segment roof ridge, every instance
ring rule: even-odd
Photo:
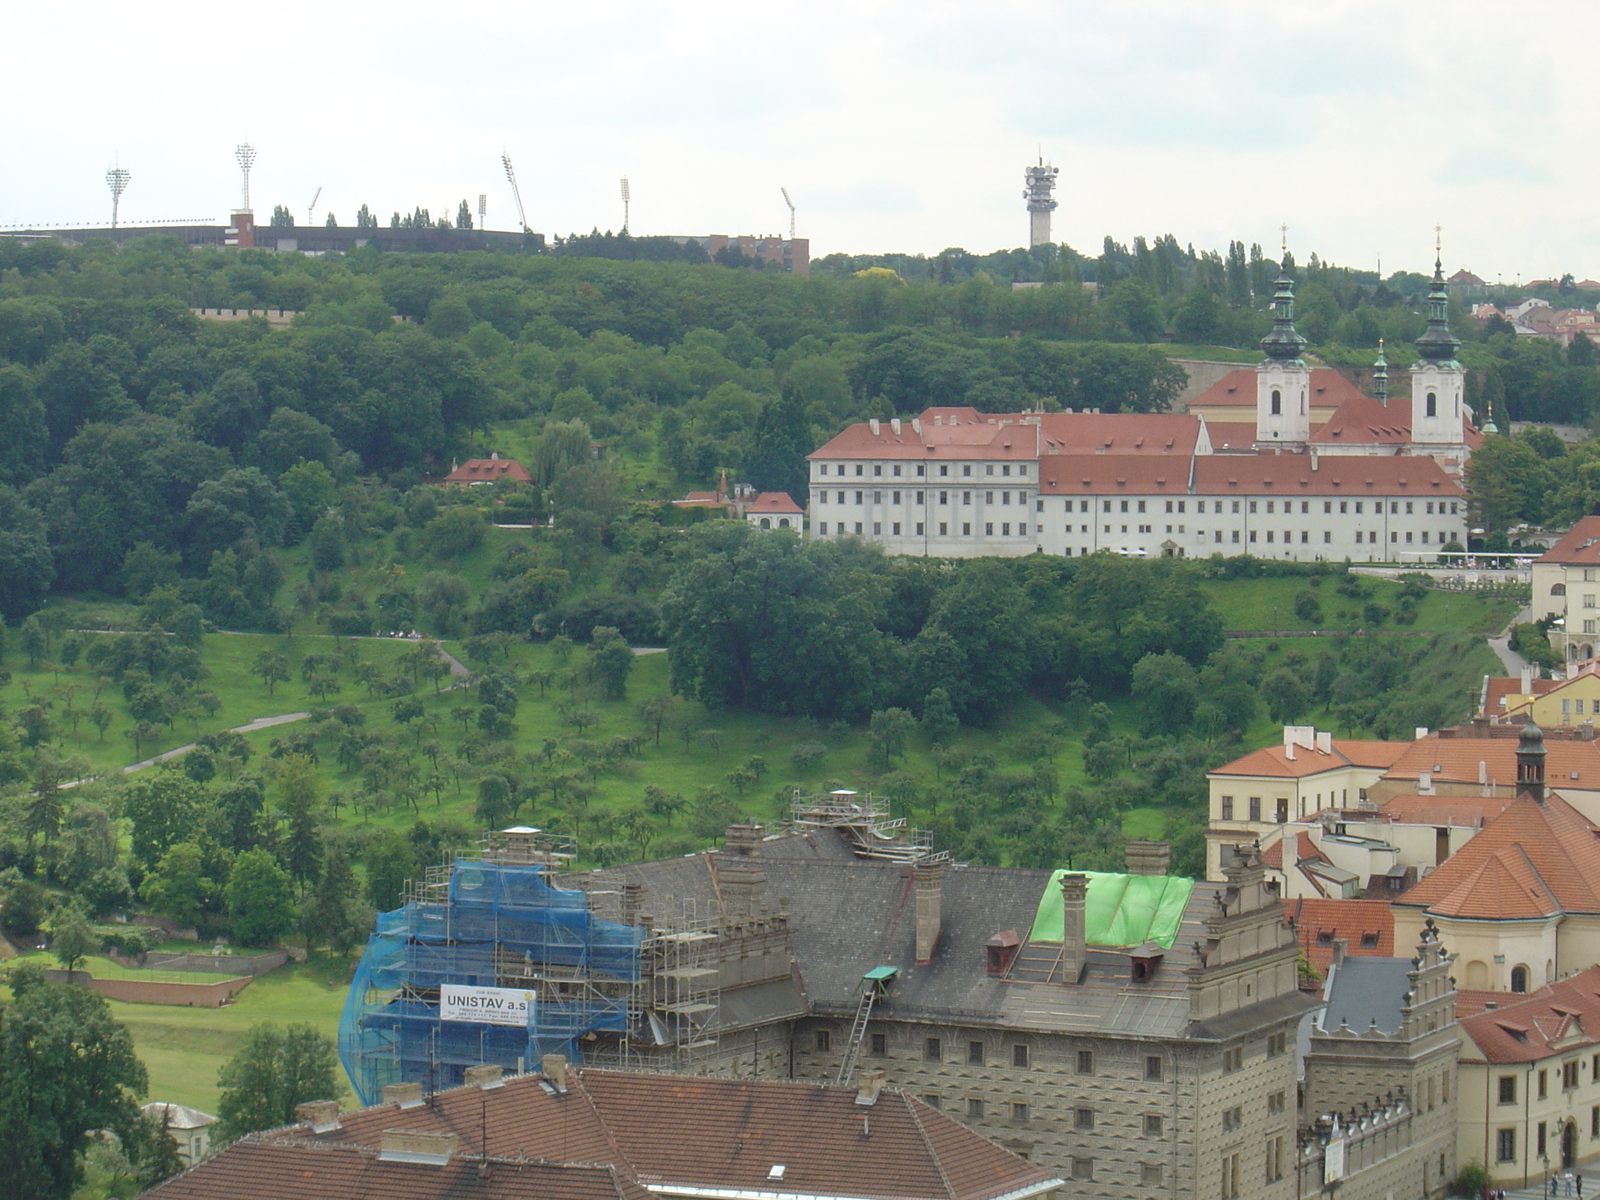
[[[900,1098],[910,1116],[927,1153],[935,1168],[944,1187],[946,1196],[951,1200],[956,1200],[956,1191],[943,1165],[942,1158],[928,1134],[916,1109],[916,1104],[902,1091]]]

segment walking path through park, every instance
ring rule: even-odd
[[[243,734],[307,719],[312,715],[308,712],[294,712],[258,718],[228,731]],[[198,743],[191,742],[168,750],[152,757],[123,767],[122,773],[127,774],[142,770],[187,753],[194,749]],[[440,648],[437,653],[440,660],[446,664],[454,681],[446,690],[468,686],[473,674],[455,658]],[[61,783],[57,790],[73,789],[91,781],[93,776]],[[353,638],[349,640],[395,640],[384,638]],[[331,637],[332,635],[305,634],[301,637]],[[219,630],[218,633],[241,635],[238,631]],[[90,632],[117,632],[121,631],[96,630]]]

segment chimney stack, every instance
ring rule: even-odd
[[[1349,940],[1344,938],[1337,938],[1333,940],[1331,961],[1333,965],[1343,964],[1348,954]]]
[[[340,1129],[338,1101],[333,1100],[319,1100],[295,1105],[294,1113],[297,1120],[310,1126],[312,1133],[322,1133]]]
[[[469,1086],[477,1085],[481,1090],[489,1090],[503,1086],[503,1068],[497,1064],[481,1064],[466,1068],[463,1074],[463,1084]]]
[[[420,1082],[410,1082],[383,1086],[381,1094],[383,1104],[393,1104],[402,1109],[406,1109],[420,1106],[423,1102],[422,1086]]]
[[[621,924],[628,926],[639,925],[644,893],[644,885],[633,882],[624,882],[621,889]]]
[[[915,896],[915,960],[918,965],[931,962],[940,935],[942,920],[941,900],[943,864],[918,862],[912,867]]]
[[[1069,873],[1062,876],[1060,882],[1062,897],[1063,983],[1074,986],[1080,981],[1086,961],[1086,908],[1087,876],[1080,873]]]
[[[1144,840],[1130,840],[1125,843],[1125,868],[1127,874],[1145,876],[1165,876],[1170,870],[1170,844],[1164,841]]]
[[[886,1071],[880,1068],[862,1071],[857,1075],[858,1092],[856,1103],[860,1105],[871,1105],[875,1103],[886,1082]]]
[[[760,856],[760,848],[763,837],[763,827],[759,825],[736,824],[725,827],[723,851],[718,855],[717,864],[726,910],[729,917],[748,917],[754,915],[764,891],[766,879]]]
[[[553,1054],[547,1054],[541,1058],[541,1071],[548,1081],[555,1087],[558,1092],[565,1093],[568,1089],[568,1081],[567,1077],[568,1069],[566,1060],[563,1055]]]

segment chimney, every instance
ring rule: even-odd
[[[1433,795],[1433,777],[1431,771],[1420,771],[1418,781],[1418,793],[1422,795]]]
[[[1429,736],[1429,731],[1428,727],[1414,727],[1414,734],[1415,740],[1422,740]]]
[[[725,830],[723,849],[717,857],[717,865],[726,911],[729,917],[748,917],[754,915],[764,891],[766,878],[760,855],[763,826],[750,824],[728,825]]]
[[[918,965],[931,962],[939,939],[942,920],[941,900],[943,864],[918,862],[912,867],[915,896],[915,960]]]
[[[875,437],[879,435],[881,426],[878,418],[871,418],[869,424],[871,434]]]
[[[644,894],[644,885],[632,882],[624,882],[621,891],[621,924],[629,926],[638,925]]]
[[[402,1109],[407,1109],[420,1106],[423,1102],[422,1086],[420,1082],[410,1082],[383,1086],[381,1094],[381,1102],[386,1105],[393,1104]]]
[[[1319,463],[1318,454],[1314,449],[1310,453],[1310,469],[1314,472],[1318,471]]]
[[[1286,739],[1284,744],[1285,756],[1288,761],[1292,762],[1296,761],[1295,746],[1294,742]]]
[[[880,1068],[862,1071],[857,1076],[858,1091],[856,1105],[874,1105],[886,1081],[886,1071]]]
[[[916,433],[920,436],[922,433],[922,428],[920,418],[912,418],[910,423],[913,430]]]
[[[1087,876],[1080,873],[1068,873],[1061,877],[1060,884],[1062,895],[1062,931],[1063,949],[1062,954],[1063,982],[1074,986],[1081,980],[1086,958],[1086,906]]]
[[[1488,785],[1488,776],[1486,760],[1480,760],[1478,767],[1478,781],[1481,787]]]
[[[1130,840],[1125,843],[1125,868],[1127,874],[1143,876],[1165,876],[1170,870],[1170,846],[1166,841],[1144,840]]]
[[[899,436],[901,432],[901,422],[899,418],[895,417],[890,422],[892,431],[895,436]]]
[[[568,1069],[566,1060],[563,1055],[553,1054],[547,1054],[541,1058],[541,1070],[548,1081],[555,1087],[558,1092],[565,1093],[568,1089]]]
[[[1344,938],[1335,938],[1332,943],[1332,950],[1331,963],[1338,966],[1344,962],[1348,954],[1349,940]]]
[[[1520,694],[1526,695],[1532,693],[1532,667],[1524,665],[1520,672]]]
[[[1331,732],[1318,732],[1316,735],[1316,745],[1319,752],[1325,754],[1332,754],[1332,737]]]
[[[458,1139],[455,1133],[405,1130],[385,1130],[380,1133],[379,1162],[398,1162],[442,1166],[448,1164],[457,1147]]]
[[[310,1126],[312,1133],[322,1133],[340,1129],[338,1101],[332,1100],[320,1100],[295,1105],[294,1113],[297,1120]]]
[[[466,1068],[463,1075],[463,1083],[467,1086],[477,1086],[484,1090],[489,1090],[503,1086],[503,1068],[497,1064],[482,1064]]]

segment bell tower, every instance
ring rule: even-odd
[[[1266,358],[1257,368],[1256,448],[1260,449],[1281,448],[1297,452],[1305,450],[1310,434],[1309,400],[1310,370],[1300,356],[1307,340],[1294,329],[1293,281],[1288,270],[1289,263],[1285,240],[1284,253],[1273,301],[1273,328],[1260,344]]]
[[[1425,454],[1446,446],[1459,446],[1463,443],[1464,393],[1465,371],[1455,357],[1461,343],[1450,331],[1448,323],[1448,293],[1442,272],[1442,261],[1439,244],[1436,238],[1436,264],[1429,295],[1427,328],[1415,344],[1420,358],[1412,373],[1412,420],[1411,441]]]

